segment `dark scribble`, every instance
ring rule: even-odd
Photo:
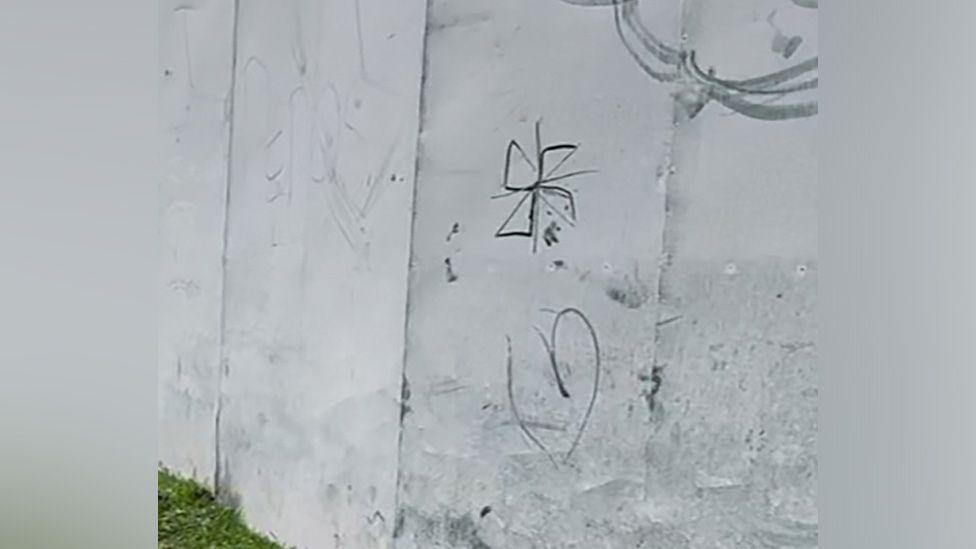
[[[594,173],[594,170],[579,170],[556,175],[557,171],[572,158],[580,145],[564,143],[543,147],[541,143],[540,121],[535,122],[535,159],[531,159],[520,144],[515,140],[510,141],[507,147],[502,186],[506,192],[490,197],[496,199],[522,194],[522,196],[495,233],[495,237],[524,237],[532,239],[532,252],[537,251],[540,210],[544,207],[546,213],[556,216],[569,226],[576,226],[576,204],[573,192],[567,188],[552,183],[585,174]],[[531,169],[532,182],[513,182],[513,153],[517,153],[516,161]],[[558,222],[554,219],[545,231],[544,240],[549,247],[557,242],[556,231],[560,230]],[[559,157],[553,166],[548,167],[546,161],[553,155]]]
[[[775,32],[771,48],[773,52],[781,55],[784,59],[788,59],[793,55],[803,42],[802,36],[788,36],[782,31],[774,21],[777,11],[773,10],[766,19]]]
[[[562,228],[553,220],[547,227],[543,234],[543,239],[547,246],[551,246],[559,242],[558,233]]]
[[[561,0],[566,3],[579,6],[613,6],[616,33],[631,57],[646,74],[660,82],[676,84],[681,88],[675,95],[676,101],[689,119],[694,118],[710,101],[716,101],[732,111],[754,119],[771,121],[808,117],[818,114],[818,103],[815,99],[788,103],[778,103],[781,99],[798,93],[818,89],[818,79],[815,75],[804,80],[794,81],[802,76],[815,73],[818,68],[818,57],[811,58],[780,71],[743,80],[730,80],[719,78],[714,68],[702,69],[697,63],[695,50],[686,48],[683,44],[677,47],[666,44],[652,33],[641,18],[638,8],[639,0]],[[791,57],[801,45],[802,38],[779,36],[773,50],[785,58]],[[792,0],[798,6],[817,9],[817,0]]]
[[[593,346],[595,355],[594,362],[594,375],[592,389],[587,405],[578,430],[569,448],[561,459],[564,464],[568,461],[578,446],[587,426],[595,404],[599,390],[601,366],[601,354],[596,330],[585,314],[578,309],[570,307],[563,309],[556,313],[548,338],[540,329],[535,328],[546,351],[550,368],[552,368],[561,397],[569,399],[571,395],[565,386],[562,376],[559,371],[556,350],[558,327],[563,318],[567,316],[574,316],[581,321],[589,333]],[[556,460],[546,446],[533,433],[528,423],[521,416],[515,402],[513,385],[511,339],[506,336],[507,346],[507,385],[509,401],[516,421],[522,431],[535,445],[541,449],[552,462],[556,465]]]
[[[377,522],[385,523],[386,522],[385,518],[382,513],[378,509],[371,515],[366,517],[367,522],[371,525]]]
[[[558,390],[563,398],[570,398],[570,395],[564,384],[558,368],[555,351],[549,341],[541,331],[537,327],[533,327],[539,336],[542,343],[546,350],[550,365],[556,380]],[[556,336],[553,332],[553,338]]]
[[[455,222],[452,227],[451,231],[448,234],[445,241],[450,242],[452,238],[460,232],[460,224],[457,222]]]
[[[605,293],[609,298],[623,306],[630,309],[637,309],[643,306],[651,298],[651,293],[647,285],[641,281],[638,267],[635,265],[633,274],[624,276],[623,280],[611,282],[606,289]]]
[[[444,262],[446,269],[446,277],[448,283],[452,283],[456,281],[458,277],[454,271],[453,268],[452,262],[450,258],[446,258]]]
[[[638,376],[639,380],[645,382],[650,380],[651,384],[650,390],[642,391],[644,397],[647,404],[648,409],[652,414],[660,403],[655,400],[663,382],[664,367],[659,365],[654,365],[649,376],[642,374]]]

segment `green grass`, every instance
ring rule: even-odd
[[[163,549],[284,549],[283,547],[249,530],[243,523],[238,512],[218,503],[211,492],[194,482],[180,478],[162,469],[158,474],[158,548]]]

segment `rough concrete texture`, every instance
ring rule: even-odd
[[[434,1],[429,11],[428,54],[408,322],[406,373],[410,392],[401,448],[398,547],[597,547],[636,536],[649,523],[643,516],[645,444],[650,425],[640,399],[641,373],[651,368],[656,310],[654,296],[660,251],[664,196],[654,172],[671,131],[671,101],[666,93],[655,93],[620,47],[607,14],[558,3],[481,0],[465,2]],[[535,154],[534,124],[540,119],[541,144],[578,143],[579,149],[552,176],[590,169],[597,171],[558,182],[575,194],[577,218],[573,227],[553,211],[566,202],[550,194],[540,210],[540,231],[557,222],[559,241],[548,245],[540,233],[536,254],[530,237],[493,236],[524,195],[500,197],[508,142],[514,138],[531,156]],[[559,323],[554,352],[567,371],[563,377],[570,399],[559,394],[537,327],[550,339],[556,310],[578,308],[593,325],[600,353],[601,379],[588,423],[582,424],[593,393],[595,348],[579,316],[567,316]],[[508,338],[512,348],[512,396],[526,424],[545,449],[533,443],[513,416],[507,372]],[[585,430],[568,464],[563,462],[581,428]],[[457,280],[445,278],[445,260],[450,258]],[[549,162],[554,168],[564,155],[554,154]],[[446,240],[455,222],[461,232]],[[525,160],[512,159],[513,174]],[[532,183],[529,172],[516,184]],[[527,220],[525,209],[514,214]]]
[[[667,196],[666,261],[662,269],[659,300],[663,322],[657,333],[656,364],[661,382],[656,402],[655,432],[648,441],[648,490],[660,507],[661,521],[684,531],[691,547],[814,547],[818,546],[816,495],[817,464],[816,271],[816,118],[777,124],[714,114],[681,123],[675,131]],[[686,5],[685,32],[704,56],[734,67],[735,43],[747,51],[761,45],[748,42],[753,21],[736,5],[698,2]],[[740,55],[745,61],[742,72],[760,73],[779,69],[773,57]],[[810,51],[816,52],[815,18],[792,28],[805,36]],[[768,13],[774,6],[757,5],[760,13]]]
[[[230,129],[227,104],[230,97],[234,7],[231,2],[213,2],[190,6],[177,0],[160,2],[160,116],[162,183],[160,187],[160,233],[162,245],[159,267],[159,361],[158,370],[159,460],[210,485],[214,479],[214,424],[221,331],[223,229]]]
[[[299,546],[385,547],[392,530],[408,255],[416,144],[424,5],[419,1],[335,2],[308,1],[239,3],[230,191],[228,208],[223,367],[220,386],[218,444],[219,491],[240,504],[249,522]]]
[[[169,168],[163,185],[160,350],[160,444],[163,463],[216,484],[222,497],[240,504],[249,523],[297,547],[498,548],[758,548],[818,546],[816,309],[817,263],[815,119],[759,121],[719,105],[722,96],[681,79],[671,86],[648,76],[615,31],[614,3],[608,0],[301,0],[286,2],[164,3],[162,25],[164,150]],[[637,12],[657,39],[696,50],[701,64],[728,79],[747,79],[816,55],[816,11],[783,0],[641,2]]]

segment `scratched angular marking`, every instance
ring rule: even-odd
[[[594,172],[596,170],[580,170],[557,175],[556,172],[578,151],[579,145],[563,143],[541,147],[540,120],[535,123],[535,160],[531,160],[517,140],[511,140],[507,146],[502,188],[507,192],[490,197],[496,199],[522,194],[522,196],[495,233],[495,237],[524,237],[532,239],[532,252],[536,252],[538,245],[540,209],[544,207],[570,226],[575,226],[577,218],[574,193],[567,188],[551,183]],[[530,169],[522,175],[532,181],[522,184],[513,181],[513,169]],[[554,155],[559,158],[552,167],[547,169],[546,160]],[[546,240],[548,245],[555,244],[555,239],[550,236]],[[513,153],[518,153],[513,165]]]

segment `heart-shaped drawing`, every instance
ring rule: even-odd
[[[548,339],[542,331],[536,328],[546,352],[548,364],[555,378],[558,392],[563,399],[587,398],[585,394],[570,395],[559,369],[559,362],[557,356],[557,336],[561,321],[568,316],[573,316],[580,320],[590,336],[594,352],[593,375],[592,385],[585,411],[569,448],[562,456],[562,462],[566,463],[578,446],[593,410],[599,390],[601,364],[598,338],[595,329],[584,313],[577,309],[569,307],[557,312],[552,324]],[[515,401],[513,375],[513,360],[510,337],[506,337],[507,343],[507,386],[509,401],[516,423],[529,440],[544,452],[554,465],[559,465],[553,454],[521,414]]]

